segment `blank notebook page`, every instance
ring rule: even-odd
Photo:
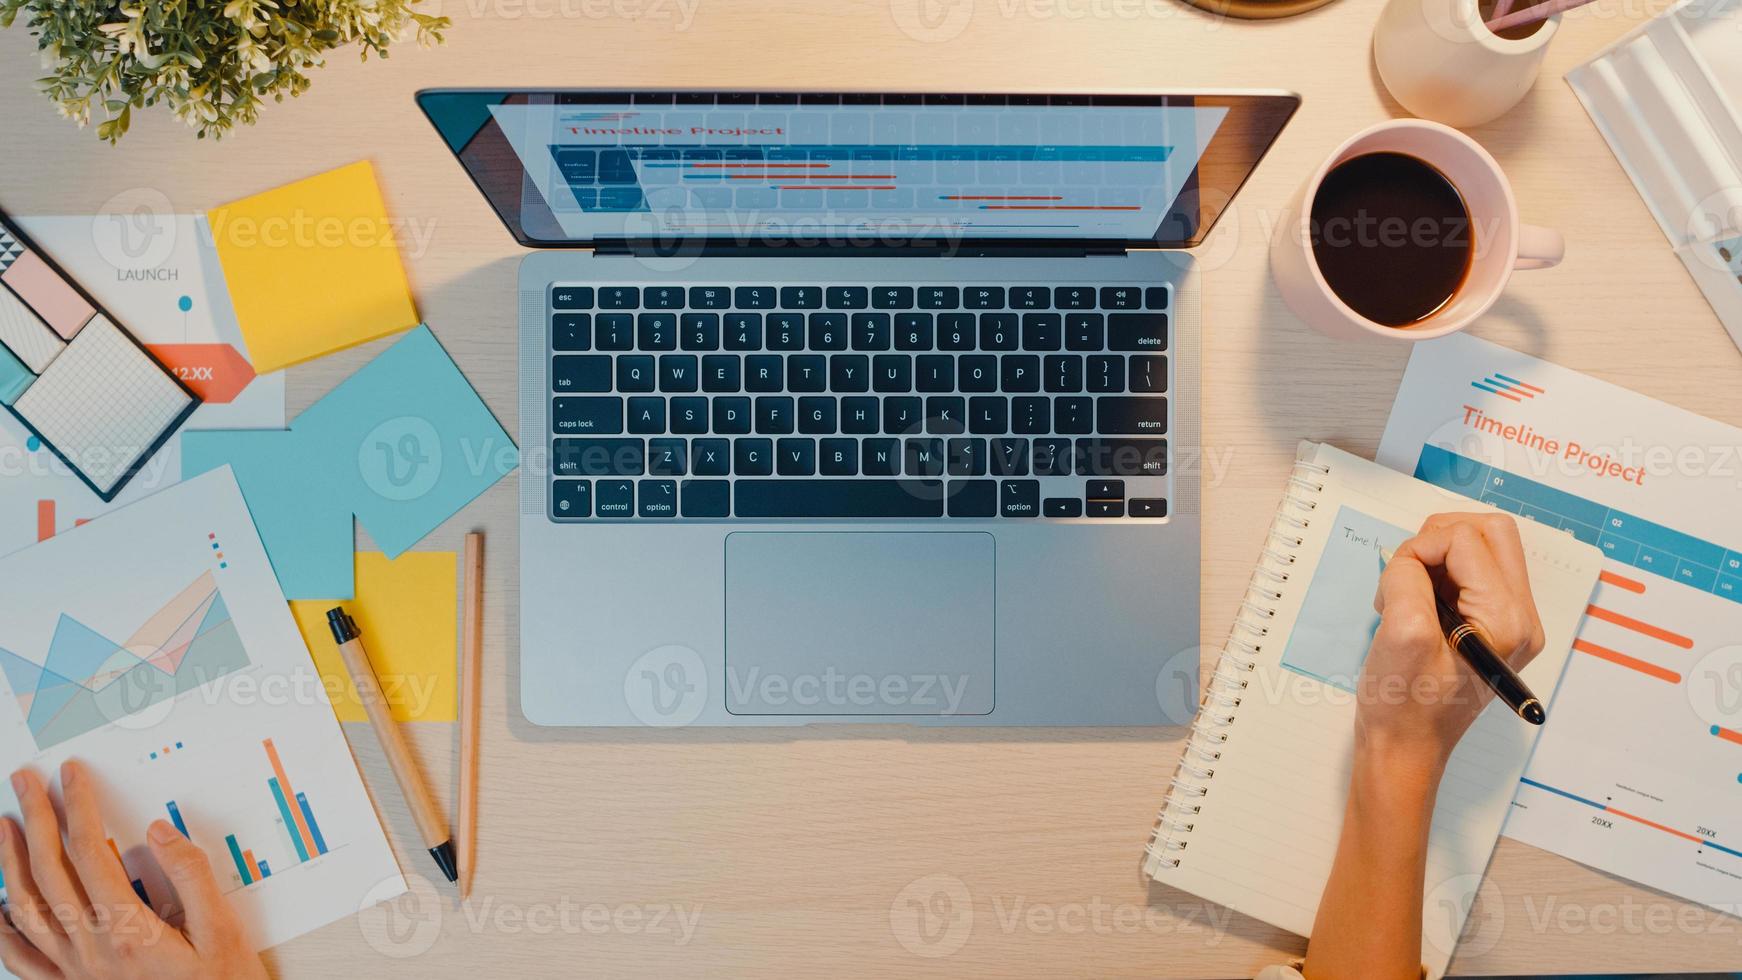
[[[1309,934],[1336,851],[1352,767],[1355,682],[1379,619],[1371,604],[1382,568],[1379,547],[1395,549],[1436,511],[1494,512],[1487,507],[1329,447],[1305,443],[1228,647],[1215,671],[1145,864],[1154,879],[1299,934]],[[1422,960],[1433,977],[1444,973],[1538,731],[1497,703],[1490,704],[1455,752],[1440,788],[1430,837]],[[1551,697],[1599,571],[1599,551],[1559,531],[1521,520],[1533,591],[1547,634],[1547,648],[1522,674],[1538,696]]]

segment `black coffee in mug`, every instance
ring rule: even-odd
[[[1374,152],[1351,158],[1335,166],[1322,180],[1310,208],[1313,258],[1333,292],[1353,310],[1369,320],[1391,327],[1408,327],[1432,315],[1447,304],[1461,288],[1471,268],[1475,250],[1474,230],[1468,210],[1457,187],[1437,168],[1413,156],[1396,152]]]

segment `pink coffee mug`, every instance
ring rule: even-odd
[[[1369,337],[1414,341],[1436,338],[1464,329],[1489,309],[1503,291],[1513,271],[1557,266],[1565,254],[1564,238],[1554,230],[1520,223],[1513,189],[1496,161],[1473,139],[1445,125],[1417,118],[1382,122],[1348,139],[1309,177],[1289,203],[1271,247],[1272,272],[1285,303],[1313,328],[1338,339]],[[1374,152],[1392,152],[1410,155],[1437,168],[1459,191],[1470,216],[1475,240],[1471,268],[1455,294],[1436,312],[1413,324],[1396,328],[1370,320],[1350,307],[1331,290],[1314,257],[1310,224],[1312,204],[1325,177],[1334,167],[1351,158]]]

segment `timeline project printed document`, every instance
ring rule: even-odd
[[[1605,555],[1603,571],[1504,831],[1515,839],[1732,914],[1742,907],[1742,439],[1742,431],[1465,334],[1416,345],[1379,450],[1378,462],[1597,544]]]

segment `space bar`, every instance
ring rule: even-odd
[[[759,480],[739,479],[735,483],[735,516],[742,518],[824,518],[828,517],[909,518],[942,517],[944,513],[943,482],[936,480]]]

